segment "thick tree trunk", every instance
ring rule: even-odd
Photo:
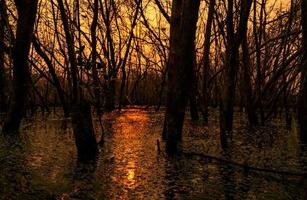
[[[301,85],[300,92],[298,98],[297,111],[298,109],[298,121],[300,136],[302,142],[307,143],[307,2],[306,0],[302,0],[301,7],[301,21],[303,30],[303,34],[302,45],[304,52],[302,62],[301,71],[302,69],[301,76]]]
[[[37,5],[38,1],[36,0],[29,1],[25,0],[16,0],[15,2],[18,14],[17,26],[15,43],[12,51],[13,67],[13,91],[11,99],[9,108],[8,115],[3,126],[2,132],[5,134],[17,133],[20,127],[20,124],[24,114],[25,110],[25,102],[26,102],[29,89],[29,85],[31,76],[28,64],[28,58],[33,32],[37,9]]]
[[[193,76],[195,53],[195,46],[194,42],[195,38],[196,26],[200,1],[196,0],[191,1],[187,0],[174,0],[172,7],[171,27],[170,38],[170,54],[168,66],[167,93],[167,101],[165,128],[164,132],[167,138],[166,145],[167,153],[175,153],[177,150],[177,143],[181,138],[186,105],[188,100],[191,83]]]
[[[77,147],[78,155],[79,160],[90,160],[95,158],[98,152],[98,148],[95,133],[95,131],[93,127],[90,104],[86,103],[77,103],[79,104],[75,104],[72,110],[72,118],[73,130],[75,138],[75,142]]]

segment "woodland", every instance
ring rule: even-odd
[[[0,125],[1,139],[0,162],[11,154],[7,146],[20,145],[38,136],[26,136],[34,134],[35,124],[42,125],[50,123],[50,116],[69,124],[73,144],[69,147],[74,149],[77,165],[96,162],[99,157],[107,155],[108,146],[117,141],[116,122],[124,117],[122,132],[129,131],[123,142],[133,144],[135,134],[142,134],[141,141],[148,145],[149,152],[161,156],[171,163],[194,158],[214,161],[223,167],[230,166],[253,171],[297,178],[296,190],[288,189],[293,199],[306,199],[307,148],[307,0],[121,0],[0,0]],[[212,194],[200,193],[196,198],[191,191],[188,196],[167,190],[164,197],[127,196],[126,199],[201,199],[212,195],[212,199],[289,199],[276,191],[281,196],[261,197],[258,190],[253,196],[235,196],[241,194],[234,186],[231,190],[234,194],[224,193],[223,198],[214,198]],[[254,152],[265,150],[276,152],[278,163],[272,158],[273,166],[254,165],[257,159],[247,152],[240,153],[232,151],[233,147],[246,148],[238,137],[248,137],[247,146],[259,139]],[[211,155],[210,150],[187,151],[187,132],[192,132],[191,144],[203,141],[214,143],[212,149],[219,147],[219,153]],[[291,154],[296,163],[294,167],[279,163],[286,159],[283,152],[291,152],[286,144],[295,145],[295,153]],[[0,188],[4,199],[46,199],[36,194],[13,198],[9,191]],[[113,196],[106,192],[100,197],[76,196],[80,199],[116,199],[124,196],[118,195]],[[217,141],[197,137],[195,126],[199,126],[202,132],[217,137]],[[231,178],[221,175],[224,185],[235,183]],[[54,199],[74,198],[68,191],[69,197],[56,193]],[[0,186],[6,179],[4,170],[0,175]],[[152,139],[146,139],[151,129],[156,130]],[[141,121],[148,117],[155,120],[154,128],[149,124],[153,121]],[[117,162],[116,153],[107,162]],[[272,149],[263,146],[271,142]],[[247,156],[247,160],[237,158]],[[50,135],[47,129],[43,134]],[[248,155],[253,161],[249,164]],[[277,149],[272,150],[275,143]]]

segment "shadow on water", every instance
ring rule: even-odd
[[[244,166],[251,166],[256,168],[300,172],[306,171],[307,153],[306,146],[300,145],[294,133],[287,130],[285,125],[277,120],[269,126],[250,129],[244,126],[244,118],[240,115],[235,115],[235,132],[226,140],[221,142],[217,113],[211,112],[209,124],[195,123],[188,118],[185,122],[181,147],[185,152],[171,159],[163,153],[165,143],[160,142],[162,153],[157,152],[157,140],[161,136],[163,121],[163,112],[146,111],[139,109],[125,109],[120,112],[106,113],[103,118],[103,124],[106,131],[105,142],[101,147],[98,158],[93,162],[78,162],[70,120],[63,120],[60,115],[37,116],[25,120],[23,124],[22,137],[16,140],[9,141],[0,137],[0,199],[20,199],[24,200],[49,199],[115,199],[206,199],[210,200],[251,199],[263,200],[270,199],[285,199],[306,200],[306,176],[295,176],[250,169]],[[99,120],[95,118],[97,138],[101,137]],[[235,165],[231,162],[240,163],[243,165]]]
[[[70,199],[84,199],[91,200],[96,199],[95,184],[96,179],[95,177],[95,173],[97,166],[97,162],[96,160],[92,160],[90,161],[83,162],[81,161],[77,161],[77,164],[75,169],[74,172],[72,184],[72,191],[69,195]]]

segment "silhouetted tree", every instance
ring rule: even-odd
[[[73,96],[72,103],[72,115],[71,113],[72,118],[73,130],[75,138],[75,142],[77,147],[78,153],[78,158],[82,160],[87,159],[91,159],[95,158],[95,157],[98,152],[98,148],[95,133],[92,122],[91,109],[90,105],[85,100],[81,101],[79,84],[78,77],[78,71],[76,59],[76,55],[74,47],[74,40],[70,28],[68,19],[64,5],[63,0],[58,0],[58,3],[60,11],[65,34],[66,42],[68,50],[70,67],[70,71],[72,79]]]
[[[195,36],[200,0],[173,0],[171,21],[170,38],[170,49],[167,79],[167,100],[164,131],[167,139],[166,148],[168,153],[173,153],[177,151],[177,143],[181,138],[186,106],[189,96],[189,90],[191,86],[191,81],[193,77],[195,53]]]
[[[205,122],[208,123],[209,114],[208,113],[209,98],[208,87],[208,81],[210,69],[210,54],[212,25],[214,16],[214,14],[215,0],[210,0],[209,5],[207,21],[205,31],[204,45],[204,49],[202,61],[203,69],[203,92],[202,94],[204,107],[203,112],[203,117]]]
[[[10,134],[18,132],[20,125],[22,119],[25,111],[25,104],[29,90],[29,85],[31,77],[28,62],[28,58],[33,32],[37,9],[37,5],[38,1],[36,0],[28,1],[30,0],[15,0],[15,4],[17,9],[18,16],[16,33],[16,37],[13,48],[12,52],[13,66],[13,88],[8,114],[3,126],[2,132],[5,134]]]
[[[238,61],[238,53],[239,47],[246,32],[247,28],[247,24],[252,2],[251,0],[245,1],[241,1],[241,10],[239,24],[235,30],[234,19],[234,0],[228,0],[227,14],[226,21],[226,30],[227,34],[226,43],[225,66],[224,81],[224,85],[221,102],[220,109],[220,128],[222,133],[232,131],[233,125],[233,112],[235,100],[235,95],[236,83],[235,81],[239,62]]]

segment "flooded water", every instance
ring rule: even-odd
[[[103,121],[106,132],[104,145],[100,147],[100,152],[96,162],[90,163],[78,163],[71,126],[69,120],[63,120],[55,114],[44,117],[39,115],[33,118],[28,118],[24,121],[22,133],[20,139],[8,140],[0,139],[0,199],[20,199],[24,200],[47,199],[163,199],[250,199],[254,200],[271,199],[283,200],[288,199],[303,200],[307,199],[307,184],[306,175],[299,174],[307,171],[307,148],[299,144],[295,130],[288,131],[283,123],[278,120],[273,121],[269,126],[252,129],[246,128],[245,118],[237,113],[235,117],[235,130],[227,150],[221,148],[218,127],[218,116],[212,112],[208,127],[200,122],[194,123],[187,119],[185,123],[182,143],[180,147],[184,153],[173,158],[169,158],[163,153],[164,145],[160,140],[162,152],[157,151],[157,139],[160,139],[163,123],[163,112],[130,108],[122,111],[105,114]],[[97,139],[101,136],[100,126],[96,118]]]

